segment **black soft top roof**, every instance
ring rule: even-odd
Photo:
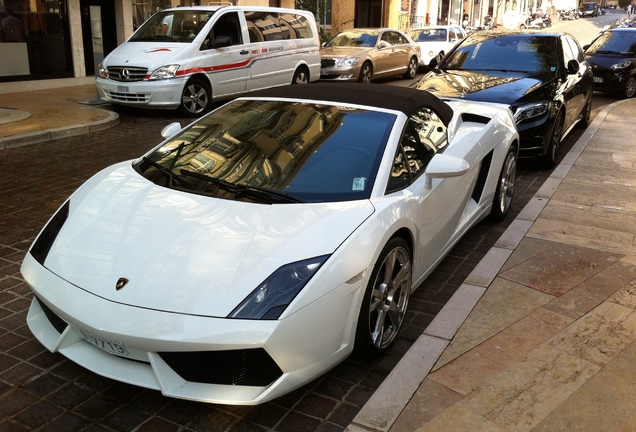
[[[409,116],[415,113],[421,106],[426,106],[435,111],[445,125],[449,123],[453,115],[453,111],[447,104],[428,92],[414,88],[408,88],[388,85],[376,84],[348,83],[314,83],[299,85],[289,85],[262,90],[251,93],[247,97],[298,98],[321,101],[346,103],[376,107],[400,111]]]

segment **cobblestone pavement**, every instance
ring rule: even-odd
[[[512,213],[506,221],[496,224],[486,220],[471,230],[420,288],[412,295],[404,328],[392,349],[381,357],[374,359],[351,357],[322,377],[290,394],[265,404],[255,407],[211,405],[167,398],[158,392],[139,388],[98,376],[67,360],[62,355],[49,353],[32,336],[26,324],[26,315],[32,296],[19,272],[22,259],[34,238],[48,219],[70,194],[89,177],[102,168],[119,161],[136,157],[161,141],[160,128],[175,120],[171,112],[121,111],[121,124],[105,131],[0,152],[0,430],[4,432],[17,431],[134,431],[304,431],[343,431],[375,390],[505,229],[541,185],[550,173],[521,165]],[[574,143],[579,132],[567,142]]]

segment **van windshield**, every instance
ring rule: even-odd
[[[171,41],[185,43],[190,43],[203,28],[208,21],[213,15],[214,11],[200,11],[185,10],[181,11],[166,11],[160,12],[154,15],[143,24],[138,31],[134,33],[130,40],[135,42],[144,41]]]

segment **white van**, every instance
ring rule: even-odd
[[[98,67],[96,83],[100,98],[113,104],[153,108],[180,109],[186,116],[200,116],[210,109],[211,101],[263,88],[289,84],[309,83],[320,79],[320,42],[314,15],[307,11],[266,7],[202,6],[167,9],[153,15],[125,42],[108,55]]]

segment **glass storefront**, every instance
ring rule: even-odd
[[[0,0],[0,82],[39,79],[62,78],[73,76],[68,14],[65,0],[58,1],[36,0]]]

